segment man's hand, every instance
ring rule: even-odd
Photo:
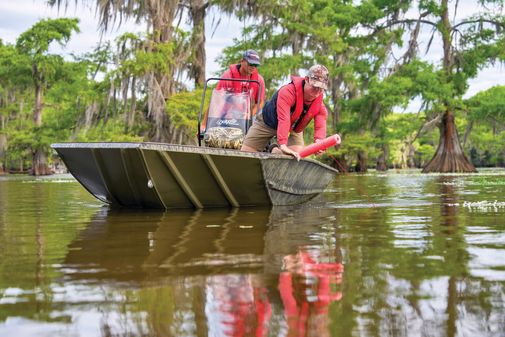
[[[289,148],[286,144],[283,144],[279,146],[279,148],[282,152],[282,153],[293,156],[295,158],[296,158],[298,162],[300,160],[300,156],[299,153]]]

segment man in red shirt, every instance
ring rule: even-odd
[[[265,89],[264,80],[256,68],[260,65],[260,58],[257,52],[253,50],[247,50],[239,63],[230,65],[229,69],[223,73],[222,78],[244,79],[249,80],[255,80],[259,82],[261,89],[259,103],[258,100],[258,84],[254,82],[245,82],[220,80],[217,85],[216,89],[222,89],[235,92],[249,92],[251,98],[252,108],[251,110],[253,117],[258,109],[258,105],[261,108],[265,95]]]
[[[299,152],[304,148],[303,131],[312,119],[314,120],[314,141],[318,142],[326,137],[326,127],[327,111],[323,101],[323,92],[327,89],[328,79],[328,69],[321,65],[313,65],[305,77],[292,76],[292,82],[280,88],[265,105],[261,113],[257,117],[245,138],[241,150],[253,152],[262,150],[273,136],[277,136],[278,148],[274,149],[272,153],[281,153],[291,155],[300,160]]]

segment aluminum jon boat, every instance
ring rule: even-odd
[[[249,92],[237,92],[215,88],[207,105],[205,98],[208,84],[211,80],[229,84],[235,82],[258,85],[257,103],[259,102],[261,84],[256,80],[224,78],[210,78],[205,82],[198,119],[198,146],[156,143],[64,143],[52,145],[62,159],[70,173],[95,197],[115,207],[172,209],[179,208],[233,207],[250,206],[291,205],[303,203],[321,193],[334,178],[338,171],[317,161],[309,159],[295,160],[290,156],[280,155],[263,152],[255,153],[243,152],[239,150],[252,122],[251,99]]]
[[[61,143],[52,145],[62,159],[71,174],[93,195],[100,200],[114,207],[167,209],[178,208],[234,207],[251,206],[292,205],[306,202],[322,192],[334,178],[338,171],[315,160],[309,159],[295,160],[289,156],[266,153],[252,153],[229,149],[157,143]]]

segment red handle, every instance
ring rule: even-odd
[[[330,136],[316,143],[309,145],[302,150],[299,154],[301,158],[304,158],[319,151],[324,150],[332,146],[334,146],[340,144],[341,140],[340,136],[337,134]]]

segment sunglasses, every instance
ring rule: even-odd
[[[252,64],[248,63],[248,66],[255,68],[256,68],[260,65],[254,64]]]

